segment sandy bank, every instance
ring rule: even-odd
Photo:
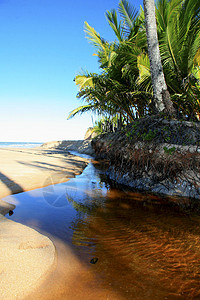
[[[0,215],[0,288],[0,299],[22,299],[31,291],[41,284],[52,267],[55,259],[55,248],[50,239],[40,234],[34,230],[28,227],[10,220]]]
[[[70,155],[66,152],[59,150],[36,148],[29,149],[7,148],[0,148],[0,199],[8,195],[43,187],[53,183],[66,182],[70,178],[81,173],[83,169],[87,164],[87,160],[76,156]]]
[[[42,283],[48,274],[53,268],[56,255],[55,247],[49,238],[24,225],[14,222],[2,216],[12,210],[16,207],[0,200],[0,296],[1,299],[22,299],[25,297]],[[0,148],[0,199],[8,195],[21,192],[43,187],[48,185],[62,182],[66,182],[69,178],[81,173],[84,168],[87,164],[87,160],[69,154],[63,151],[37,148],[30,149],[4,148]]]

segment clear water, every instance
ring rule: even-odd
[[[169,200],[150,194],[124,191],[113,188],[106,182],[102,168],[96,161],[88,165],[82,174],[64,184],[55,185],[7,197],[4,199],[15,204],[16,208],[13,215],[8,218],[27,225],[50,236],[54,242],[58,252],[58,266],[46,280],[42,287],[31,296],[32,299],[200,299],[200,217],[198,213],[187,213],[179,208],[176,204],[176,199]],[[91,258],[99,258],[96,264],[90,264]]]

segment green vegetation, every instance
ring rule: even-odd
[[[142,139],[145,141],[151,141],[155,138],[156,134],[156,131],[152,131],[151,128],[148,133],[143,133],[142,135]]]
[[[156,136],[157,131],[149,129],[149,130],[142,128],[141,129],[139,125],[138,127],[138,123],[134,123],[131,130],[128,130],[126,133],[127,138],[131,139],[136,138],[134,139],[139,139],[143,141],[151,142]]]
[[[175,147],[167,148],[166,145],[163,149],[165,153],[171,155],[175,152],[176,148]]]
[[[100,69],[100,73],[98,74],[86,71],[80,74],[75,77],[75,83],[79,87],[78,98],[83,100],[87,103],[75,109],[70,113],[69,118],[87,111],[92,111],[106,118],[113,120],[113,117],[121,115],[121,122],[127,124],[138,118],[141,118],[152,113],[155,109],[152,105],[153,93],[151,81],[150,65],[148,54],[146,32],[144,18],[144,12],[141,7],[139,13],[127,0],[120,0],[118,8],[118,13],[114,10],[106,12],[106,18],[111,28],[115,32],[116,40],[112,42],[108,42],[97,33],[94,28],[85,21],[85,30],[86,36],[90,43],[95,47]],[[162,63],[167,86],[169,92],[175,108],[181,118],[186,118],[196,121],[200,116],[200,6],[200,0],[158,0],[156,6],[157,29]],[[144,140],[151,140],[155,134],[152,132],[143,136]],[[166,141],[171,138],[166,136]]]
[[[126,134],[126,135],[129,139],[132,135],[132,134],[129,130]]]
[[[110,117],[102,117],[100,120],[96,121],[94,126],[92,132],[96,133],[96,135],[103,134],[101,133],[108,132],[112,132],[121,127],[123,122],[124,122],[122,117],[120,115],[116,114],[114,117],[108,116]]]

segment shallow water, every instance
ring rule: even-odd
[[[29,226],[50,236],[56,247],[58,255],[57,266],[50,276],[46,279],[40,289],[33,293],[31,299],[200,299],[200,216],[196,213],[187,213],[183,211],[176,205],[171,205],[168,200],[151,194],[126,191],[113,188],[106,182],[102,167],[96,162],[89,164],[81,175],[65,183],[50,186],[4,198],[8,201],[17,204],[12,216],[7,215],[6,217]],[[99,258],[95,264],[90,264],[91,258]],[[171,199],[175,204],[177,199]]]

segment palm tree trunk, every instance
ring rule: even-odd
[[[154,97],[153,104],[153,108],[157,114],[165,109],[168,113],[170,110],[174,110],[172,101],[171,101],[169,93],[167,90],[167,86],[166,84],[162,66],[159,48],[155,13],[155,5],[154,0],[143,0],[144,8],[145,19],[148,48],[148,52],[150,63],[151,75],[153,90]]]

